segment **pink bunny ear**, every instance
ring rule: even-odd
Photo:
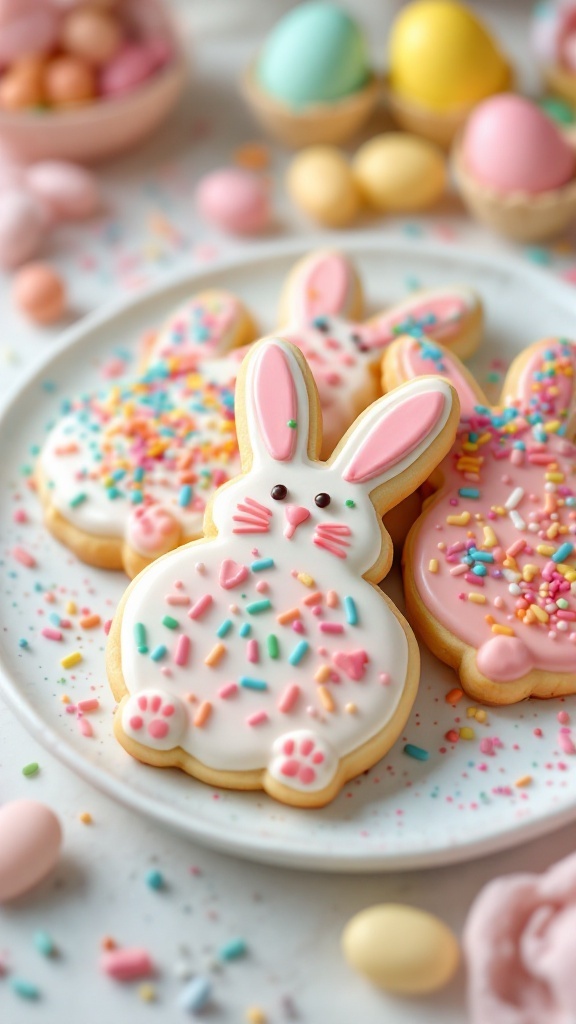
[[[237,297],[223,290],[212,290],[195,295],[172,314],[161,329],[150,354],[152,359],[176,359],[182,371],[191,369],[203,359],[225,354],[236,346],[251,340],[254,336],[254,326],[246,309]]]
[[[281,319],[295,326],[305,326],[321,316],[339,316],[347,318],[359,315],[359,288],[354,267],[345,255],[337,251],[320,251],[307,256],[294,267],[287,283],[281,305]]]
[[[486,399],[458,358],[446,349],[427,338],[415,338],[407,336],[398,340],[394,350],[396,376],[402,381],[409,381],[425,375],[441,376],[449,380],[458,393],[461,419],[469,420],[473,417],[477,406],[486,404]]]
[[[425,334],[430,338],[440,341],[445,345],[458,347],[458,343],[463,341],[464,337],[472,331],[479,335],[482,318],[481,302],[472,290],[461,287],[448,289],[436,289],[419,292],[409,299],[376,316],[360,327],[358,332],[365,348],[371,351],[384,348],[400,335],[406,333],[419,337]],[[472,348],[469,337],[466,349]]]
[[[403,385],[376,402],[358,419],[347,435],[333,462],[333,467],[347,482],[357,484],[371,483],[373,488],[403,473],[422,455],[442,431],[448,420],[452,407],[452,390],[446,381],[427,378]]]
[[[248,422],[252,450],[264,463],[270,459],[281,462],[291,462],[297,454],[304,455],[307,449],[309,419],[307,386],[293,347],[287,342],[275,339],[269,339],[260,344],[249,359],[245,392],[246,414]]]
[[[533,345],[516,359],[510,368],[503,390],[503,401],[507,404],[515,404],[526,410],[540,413],[548,419],[559,418],[565,421],[570,421],[576,412],[576,343],[564,339],[550,338],[541,341]]]

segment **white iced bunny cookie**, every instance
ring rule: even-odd
[[[206,512],[205,539],[178,549],[148,566],[128,589],[114,618],[107,651],[108,676],[116,699],[115,735],[134,757],[156,766],[177,766],[207,783],[240,789],[264,789],[277,799],[298,806],[321,806],[333,798],[347,780],[370,767],[387,752],[403,728],[418,689],[419,651],[408,625],[377,585],[391,566],[391,544],[381,522],[382,514],[422,481],[450,447],[458,421],[458,404],[451,385],[437,379],[418,380],[375,402],[356,420],[327,463],[319,462],[321,419],[313,378],[299,350],[286,341],[266,339],[250,349],[242,365],[237,387],[237,421],[243,474],[218,490]]]
[[[449,379],[458,391],[462,413],[458,436],[451,451],[438,470],[439,487],[408,536],[403,559],[408,616],[434,653],[457,670],[463,687],[474,700],[506,705],[531,696],[544,698],[576,692],[576,447],[573,442],[576,423],[576,346],[559,338],[547,339],[529,347],[514,361],[505,382],[500,406],[493,409],[457,358],[433,343],[403,337],[389,350],[384,363],[384,382],[390,388],[434,371]]]
[[[483,321],[482,303],[472,289],[462,286],[445,287],[414,292],[409,298],[361,323],[362,299],[358,277],[350,261],[336,250],[313,252],[298,262],[289,275],[280,301],[280,333],[299,347],[308,361],[318,388],[323,415],[323,458],[327,457],[358,414],[381,394],[379,368],[384,350],[402,333],[426,335],[443,343],[462,358],[472,355],[479,343]]]
[[[124,568],[131,577],[136,574],[148,561],[201,533],[206,502],[215,488],[239,471],[239,457],[234,425],[233,395],[239,358],[234,358],[233,349],[255,337],[255,327],[243,304],[233,295],[220,291],[209,291],[194,297],[177,310],[147,346],[145,365],[133,381],[112,385],[107,392],[80,398],[48,434],[38,461],[37,480],[48,529],[84,561],[105,568]]]

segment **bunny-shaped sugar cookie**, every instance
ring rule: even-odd
[[[418,379],[420,374],[439,373],[457,388],[461,407],[461,425],[453,448],[438,470],[440,485],[409,534],[403,557],[408,617],[437,656],[457,670],[464,690],[475,700],[496,704],[511,704],[532,695],[543,698],[576,692],[576,447],[573,442],[576,419],[576,346],[558,338],[546,339],[526,349],[513,363],[504,385],[501,407],[492,409],[457,357],[432,342],[403,337],[390,348],[384,362],[384,383],[387,388]]]
[[[321,806],[333,798],[347,780],[367,769],[386,753],[404,726],[418,688],[419,653],[409,626],[377,585],[391,565],[391,546],[381,521],[382,514],[423,480],[452,444],[458,420],[458,401],[449,383],[435,378],[417,380],[376,401],[357,419],[326,464],[317,460],[321,442],[321,417],[313,378],[300,351],[286,341],[266,339],[251,348],[242,365],[237,386],[237,421],[243,473],[217,491],[206,513],[205,539],[179,548],[149,565],[129,587],[114,617],[107,650],[108,677],[119,705],[114,719],[117,738],[131,755],[154,766],[176,766],[210,784],[239,789],[264,789],[278,800],[300,806]]]
[[[244,350],[237,347],[255,339],[255,326],[241,302],[228,292],[212,291],[194,297],[178,309],[146,346],[144,365],[135,380],[113,387],[107,394],[82,397],[50,433],[40,455],[37,479],[48,528],[83,560],[104,568],[124,568],[130,577],[159,555],[201,535],[204,509],[215,488],[239,472],[240,463],[234,428],[234,385]],[[362,314],[361,284],[349,258],[335,251],[319,251],[308,256],[294,266],[282,303],[281,320],[289,314],[288,335],[309,357],[329,431],[323,454],[329,454],[357,414],[380,394],[373,366],[398,330],[433,331],[458,349],[469,351],[477,339],[482,319],[481,305],[472,291],[464,288],[438,289],[418,294],[363,326],[351,322]],[[391,516],[386,523],[395,541],[405,538],[406,506],[399,510],[400,532]]]

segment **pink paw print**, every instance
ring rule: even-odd
[[[307,730],[299,730],[292,733],[285,734],[277,739],[273,746],[273,757],[269,770],[273,777],[289,787],[302,790],[322,790],[331,780],[336,770],[338,760],[333,751],[312,732]]]
[[[160,690],[146,690],[130,697],[123,709],[122,716],[122,725],[125,732],[132,738],[146,746],[159,750],[170,750],[178,745],[185,731],[187,722],[186,708],[181,701]]]

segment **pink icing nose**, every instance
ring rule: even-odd
[[[298,526],[309,518],[310,514],[309,510],[301,506],[293,505],[288,505],[285,509],[286,518],[288,522],[284,532],[285,537],[289,539],[292,537],[297,527]]]

